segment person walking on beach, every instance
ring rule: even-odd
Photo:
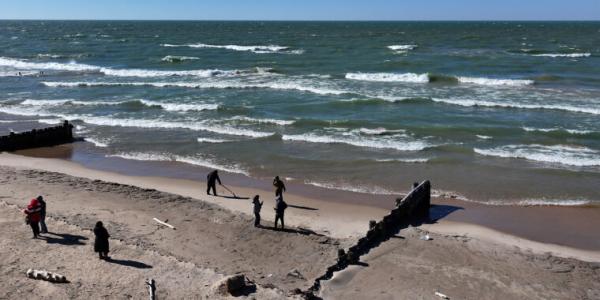
[[[216,187],[216,183],[218,180],[219,185],[222,185],[221,181],[218,175],[218,170],[214,170],[207,175],[207,194],[210,195],[210,190],[212,189],[214,196],[217,196]]]
[[[273,181],[273,185],[274,185],[276,189],[275,194],[276,197],[283,197],[283,192],[287,190],[286,189],[284,182],[278,177],[280,176],[276,176]]]
[[[42,196],[38,196],[37,199],[41,207],[40,214],[40,222],[39,222],[41,229],[41,233],[48,233],[48,231],[47,226],[45,222],[46,212],[46,203],[43,198]]]
[[[33,234],[34,239],[38,237],[40,233],[39,223],[41,219],[41,206],[37,199],[35,198],[31,200],[29,205],[23,211],[26,216],[26,223],[31,227]]]
[[[255,218],[254,226],[256,227],[260,227],[260,219],[261,221],[260,212],[263,204],[264,203],[259,201],[259,195],[255,195],[253,199],[253,201],[254,209],[253,207]]]
[[[281,228],[284,229],[284,212],[287,207],[287,204],[286,204],[281,196],[276,197],[276,205],[274,209],[276,214],[275,217],[275,229],[277,229],[277,224],[279,219],[281,222]]]
[[[99,259],[108,259],[109,245],[109,240],[110,234],[109,236],[107,229],[103,225],[102,221],[98,221],[93,231],[95,235],[94,251],[99,253]]]

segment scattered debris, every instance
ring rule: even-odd
[[[427,234],[425,235],[420,237],[421,240],[429,241],[430,240],[434,240]]]
[[[287,275],[287,276],[294,277],[300,279],[305,280],[305,277],[296,269],[294,269],[290,271]]]
[[[50,282],[59,283],[66,283],[68,282],[65,276],[59,274],[41,270],[28,269],[26,274],[28,278],[41,280],[45,280]]]
[[[153,220],[162,225],[170,228],[174,230],[176,230],[176,228],[174,226],[167,223],[165,222],[169,220],[168,219],[164,222],[156,218],[153,218]]]

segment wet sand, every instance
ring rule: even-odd
[[[479,225],[508,234],[539,242],[552,244],[585,250],[600,251],[600,231],[595,229],[600,227],[600,205],[576,206],[530,206],[490,205],[444,197],[434,197],[432,203],[438,205],[432,214],[440,214],[436,219]],[[119,179],[138,178],[134,183],[139,185],[151,179],[156,186],[168,180],[169,184],[161,184],[164,190],[195,197],[203,193],[205,176],[209,169],[180,163],[164,162],[135,161],[118,158],[107,158],[103,154],[97,153],[86,142],[63,146],[22,151],[17,153],[31,157],[59,159],[57,160],[45,160],[39,164],[28,163],[30,166],[45,165],[47,170],[54,170],[60,166],[65,173],[83,177],[93,171],[72,171],[81,168],[105,171],[108,173],[93,173],[90,177],[99,176],[103,178],[112,178],[110,174],[129,175]],[[343,237],[358,233],[367,228],[369,219],[377,219],[386,214],[394,205],[395,199],[403,195],[376,195],[326,189],[313,186],[294,181],[285,182],[288,188],[287,198],[294,197],[294,201],[307,208],[318,208],[316,216],[336,216],[327,218],[311,218],[310,210],[297,210],[300,216],[295,220],[300,225],[328,222],[331,228],[321,226],[320,230]],[[258,194],[270,205],[274,197],[269,178],[257,179],[238,174],[223,174],[224,183],[237,192],[249,195]],[[215,202],[230,209],[242,211],[222,199]],[[403,186],[409,188],[412,183],[406,182]],[[231,196],[228,191],[224,190],[220,192]],[[0,163],[8,160],[0,158]],[[437,188],[434,181],[433,188]]]

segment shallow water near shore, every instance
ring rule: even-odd
[[[143,162],[162,162],[178,176],[177,168],[215,168],[260,182],[277,175],[289,178],[290,184],[307,184],[331,189],[389,196],[408,191],[411,182],[431,179],[439,193],[453,193],[470,200],[497,205],[579,205],[600,202],[597,186],[600,181],[600,76],[592,70],[600,69],[599,22],[165,22],[103,22],[1,21],[0,36],[0,134],[70,119],[90,144],[75,151],[77,159],[90,163],[118,165],[122,159],[142,161],[133,168],[143,169]]]

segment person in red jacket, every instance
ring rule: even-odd
[[[33,233],[33,238],[37,238],[39,236],[40,232],[39,223],[41,219],[41,213],[42,207],[40,203],[39,203],[37,199],[32,199],[26,209],[23,211],[26,215],[26,220],[27,224],[29,224],[32,229]]]

